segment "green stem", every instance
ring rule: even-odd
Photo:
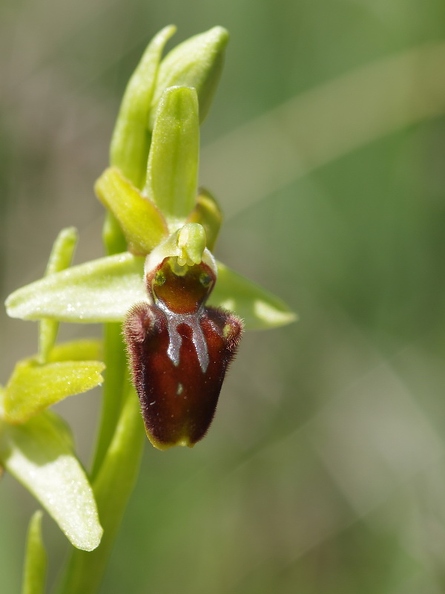
[[[98,590],[129,498],[137,478],[145,438],[138,399],[128,375],[125,348],[120,324],[112,323],[104,325],[104,361],[106,365],[101,417],[91,475],[91,479],[100,519],[104,532],[101,543],[98,548],[91,552],[73,549],[67,568],[58,591],[61,594],[95,594]],[[113,218],[110,214],[106,220],[103,237],[108,254],[122,252],[122,235]]]
[[[100,545],[96,550],[89,552],[74,549],[61,587],[58,591],[62,594],[94,594],[98,591],[115,538],[125,510],[126,505],[137,478],[143,446],[145,442],[145,436],[140,415],[139,402],[133,388],[127,379],[124,401],[114,436],[111,442],[98,475],[93,484],[93,488],[99,511],[100,520],[105,532]]]
[[[104,374],[105,378],[103,389],[103,397],[100,424],[96,444],[96,448],[91,473],[91,479],[93,480],[97,477],[114,434],[121,410],[123,402],[123,390],[125,382],[126,366],[126,356],[125,349],[122,338],[122,329],[120,324],[113,323],[105,324],[104,333],[104,360],[106,367]]]
[[[122,405],[124,384],[126,373],[126,355],[122,335],[121,324],[110,323],[104,325],[104,362],[106,366],[103,392],[101,416],[91,474],[91,480],[95,479],[98,474],[115,431]],[[112,255],[126,250],[126,245],[124,237],[117,221],[111,213],[107,213],[105,218],[102,235],[104,246],[108,255]]]

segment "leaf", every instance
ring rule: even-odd
[[[9,316],[23,319],[36,320],[46,317],[67,322],[83,322],[87,323],[120,322],[134,303],[148,300],[143,280],[143,258],[136,257],[126,251],[125,253],[94,260],[39,280],[18,290],[9,296],[6,302],[7,311]]]
[[[297,320],[297,315],[289,309],[287,305],[280,299],[244,277],[236,273],[224,265],[218,262],[218,279],[209,301],[209,305],[221,307],[234,312],[243,319],[246,330],[266,329],[288,324]]]
[[[0,463],[39,500],[41,504],[55,520],[73,545],[82,550],[91,551],[99,545],[102,534],[102,529],[99,523],[97,509],[92,490],[81,465],[73,453],[68,432],[65,425],[59,417],[49,411],[45,411],[22,425],[12,426],[0,420]]]
[[[42,511],[38,510],[33,515],[30,521],[28,532],[26,554],[22,590],[22,594],[44,594],[45,588],[46,571],[47,565],[47,557],[42,538],[41,529]]]
[[[147,178],[144,194],[152,199],[169,221],[185,220],[194,207],[196,199],[199,152],[199,127],[198,102],[196,90],[190,87],[170,87],[164,91],[157,110],[151,145],[148,159]]]
[[[12,423],[22,423],[46,408],[69,396],[87,391],[102,383],[103,379],[101,373],[106,366],[100,361],[68,361],[51,363],[40,365],[33,359],[18,362],[5,389],[3,404],[6,421]]]
[[[164,218],[154,203],[147,198],[142,196],[135,186],[121,174],[117,168],[109,168],[100,176],[95,185],[96,194],[101,201],[113,214],[119,223],[132,252],[142,255],[147,254],[168,235],[168,229]]]

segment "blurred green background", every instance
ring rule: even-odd
[[[81,233],[76,262],[100,256],[102,208],[93,196],[92,185],[106,165],[110,135],[125,83],[149,39],[166,24],[175,23],[179,30],[169,46],[217,24],[231,31],[225,70],[216,100],[202,131],[201,182],[216,193],[227,215],[217,252],[220,259],[282,296],[301,315],[298,323],[280,330],[246,335],[222,393],[218,413],[208,436],[192,450],[155,451],[147,442],[140,479],[129,506],[102,590],[103,594],[271,594],[439,594],[445,591],[445,334],[445,166],[445,5],[443,0],[45,0],[1,0],[0,11],[0,293],[3,300],[14,289],[41,276],[53,240],[61,227],[75,225]],[[18,593],[27,521],[36,503],[7,475],[0,482],[0,588],[3,594]],[[5,382],[16,360],[36,351],[35,325],[11,320],[0,312],[0,381]],[[90,393],[67,401],[58,408],[73,426],[82,459],[87,463],[101,394]],[[66,551],[65,540],[47,517],[43,534],[51,552],[51,581]],[[62,327],[62,338],[100,332],[97,327]]]

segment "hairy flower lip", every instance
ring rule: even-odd
[[[124,332],[132,370],[133,380],[139,397],[147,435],[152,444],[159,449],[166,449],[178,445],[191,447],[204,437],[212,421],[227,368],[235,355],[244,325],[234,314],[218,309],[203,306],[192,315],[176,314],[161,306],[140,303],[130,310],[124,323]]]

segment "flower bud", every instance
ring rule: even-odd
[[[185,86],[194,87],[198,93],[200,121],[204,120],[208,112],[219,81],[223,65],[225,48],[229,38],[227,30],[221,27],[217,26],[204,33],[194,36],[177,46],[162,60],[159,70],[150,113],[150,129],[153,129],[157,107],[165,89],[172,86]]]
[[[125,177],[129,179],[137,188],[141,189],[145,179],[147,160],[151,137],[147,125],[150,107],[155,87],[159,65],[165,44],[174,33],[176,29],[171,25],[161,30],[152,40],[145,51],[127,86],[113,133],[110,150],[110,164],[119,168]]]
[[[154,202],[166,218],[171,230],[183,223],[194,207],[196,201],[199,154],[199,131],[198,102],[195,88],[189,87],[169,87],[163,94],[158,109],[148,161],[147,178],[144,194]]]

